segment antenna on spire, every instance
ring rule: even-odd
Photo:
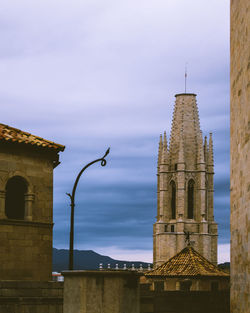
[[[186,89],[187,75],[187,62],[185,65],[185,92],[186,94]]]

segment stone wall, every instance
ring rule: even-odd
[[[52,245],[52,224],[24,221],[0,220],[0,239],[1,243],[0,256],[1,263],[0,270],[0,276],[1,280],[8,280],[12,279],[17,280],[50,280],[52,271],[51,255]]]
[[[63,283],[57,282],[44,282],[34,281],[30,282],[18,281],[0,281],[0,312],[3,313],[63,313]]]
[[[249,89],[250,85],[249,80],[250,70],[249,55],[250,50],[249,31],[250,18],[249,9],[249,0],[231,0],[231,312],[235,313],[246,312],[249,310],[250,297],[249,250],[249,244],[248,240],[250,228],[249,222],[250,198],[250,160],[249,156],[250,146],[250,104]]]
[[[230,287],[229,282],[229,276],[227,277],[203,277],[191,279],[192,278],[168,278],[164,279],[160,278],[145,278],[145,276],[143,280],[141,277],[141,282],[140,287],[141,285],[142,290],[157,290],[157,284],[160,283],[161,289],[167,291],[174,291],[181,290],[180,287],[180,283],[189,280],[191,283],[190,291],[211,291],[212,289],[212,283],[216,282],[218,285],[218,291],[223,291],[228,290],[228,292]]]
[[[229,299],[229,291],[210,292],[204,291],[194,291],[190,292],[174,291],[166,291],[158,292],[147,290],[141,291],[140,298],[140,313],[207,313],[229,313],[230,308],[229,307],[230,300]]]
[[[64,302],[63,307],[64,313],[139,313],[139,301],[140,297],[139,290],[139,278],[141,274],[135,271],[121,271],[117,270],[103,271],[88,271],[80,270],[78,271],[66,271],[62,273],[65,277],[64,286]]]
[[[53,214],[53,159],[55,156],[49,151],[40,150],[35,148],[24,145],[6,144],[0,143],[0,238],[1,242],[0,261],[0,280],[18,280],[51,280],[52,266],[52,242]],[[27,194],[25,194],[25,215],[23,219],[8,219],[5,213],[5,203],[6,185],[9,179],[15,176],[21,176],[27,182]]]

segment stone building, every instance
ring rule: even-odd
[[[59,163],[59,152],[65,150],[63,146],[0,123],[0,240],[1,244],[0,255],[0,280],[20,280],[47,281],[51,280],[52,268],[52,241],[53,219],[53,170]]]
[[[213,195],[214,191],[213,182],[214,169],[212,133],[207,143],[207,137],[203,138],[200,128],[198,109],[196,101],[196,94],[177,94],[173,117],[170,144],[168,147],[166,133],[164,133],[164,138],[160,137],[158,160],[158,183],[157,192],[158,196],[157,209],[157,219],[153,229],[154,245],[153,257],[154,267],[161,265],[185,247],[185,232],[190,232],[192,243],[195,249],[212,263],[217,264],[217,225],[214,220],[213,209]]]
[[[220,269],[201,255],[189,245],[167,261],[155,269],[145,273],[146,282],[145,280],[144,283],[151,283],[152,287],[151,289],[157,291],[173,291],[177,290],[182,291],[216,291],[229,290],[229,274]]]
[[[250,217],[250,159],[249,155],[250,147],[250,85],[249,81],[250,73],[250,42],[249,38],[250,26],[250,6],[248,0],[231,0],[231,71],[230,75],[231,85],[231,115],[230,119],[231,127],[231,139],[230,143],[231,147],[231,177],[230,181],[231,195],[231,288],[231,312],[236,313],[249,312],[250,302],[250,273],[249,269],[250,259],[249,247]]]

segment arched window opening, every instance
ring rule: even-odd
[[[176,185],[174,181],[171,181],[170,186],[171,184],[171,215],[172,219],[175,219],[176,217]]]
[[[194,181],[192,180],[191,179],[188,183],[188,217],[189,219],[193,219],[194,217]]]
[[[25,195],[27,191],[27,184],[25,180],[20,176],[15,176],[11,178],[7,181],[6,188],[5,209],[5,213],[8,219],[24,219],[25,211]]]

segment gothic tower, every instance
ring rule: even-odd
[[[157,204],[157,220],[154,226],[153,232],[154,242],[154,267],[159,266],[180,251],[185,247],[185,232],[190,232],[191,243],[198,252],[215,264],[217,264],[217,225],[214,221],[213,210],[213,179],[214,171],[212,134],[210,132],[209,141],[207,145],[207,137],[203,138],[200,128],[198,111],[195,94],[186,94],[177,94],[173,117],[170,141],[168,146],[166,133],[164,131],[164,137],[160,136],[157,177],[158,177],[157,190],[158,199]]]

